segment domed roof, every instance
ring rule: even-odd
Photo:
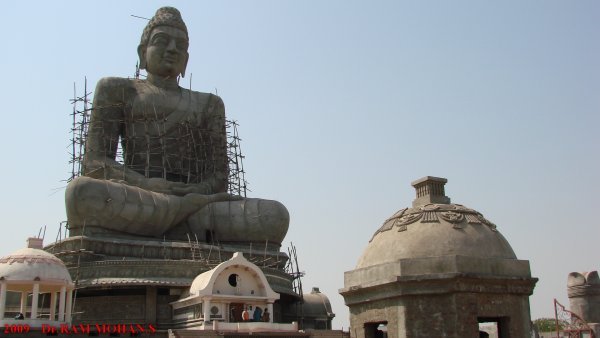
[[[311,293],[303,295],[303,303],[302,305],[303,315],[309,317],[322,318],[326,319],[328,318],[332,318],[336,315],[332,311],[331,303],[326,295],[320,292],[319,288],[313,286]]]
[[[577,272],[572,272],[568,275],[568,279],[567,286],[570,288],[575,287],[586,286],[600,286],[600,279],[598,271],[592,271],[586,272],[581,273]]]
[[[268,281],[260,268],[245,258],[241,252],[235,252],[231,259],[221,263],[211,270],[199,274],[193,281],[189,289],[189,297],[202,296],[211,296],[215,297],[218,293],[222,296],[228,296],[232,295],[254,297],[265,297],[271,299],[279,299],[279,294],[273,291]],[[237,276],[230,282],[231,275]]]
[[[516,259],[515,254],[508,242],[497,230],[495,225],[478,212],[459,204],[451,204],[449,198],[444,195],[444,186],[446,179],[428,176],[412,183],[417,192],[417,197],[414,201],[412,208],[401,209],[384,222],[382,226],[376,231],[358,262],[357,269],[398,261],[404,259],[415,259],[431,257],[452,256],[463,256],[481,258]]]
[[[0,258],[0,278],[9,281],[27,282],[28,281],[43,281],[62,282],[65,284],[71,284],[71,277],[66,267],[62,261],[53,255],[41,250],[41,239],[31,238],[27,240],[29,247],[20,249],[7,256]]]

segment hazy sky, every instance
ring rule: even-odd
[[[453,201],[478,210],[494,223],[511,244],[518,257],[530,261],[533,276],[540,278],[531,301],[532,317],[553,316],[553,297],[567,306],[566,283],[568,272],[598,269],[600,226],[597,215],[600,165],[600,1],[570,1],[243,1],[13,1],[3,3],[4,18],[0,23],[5,43],[0,59],[5,79],[0,83],[4,123],[0,124],[4,147],[0,171],[5,191],[0,201],[4,234],[0,238],[0,256],[24,246],[26,237],[37,234],[40,227],[47,225],[46,244],[55,241],[59,222],[64,221],[64,180],[69,176],[70,102],[74,82],[82,95],[85,75],[91,90],[102,76],[133,76],[137,59],[136,50],[145,21],[131,16],[151,17],[159,6],[172,5],[180,9],[187,24],[191,41],[188,72],[194,90],[216,92],[225,100],[227,115],[238,122],[251,196],[280,200],[290,210],[291,226],[284,245],[296,244],[305,290],[317,285],[330,297],[336,314],[334,328],[348,327],[348,311],[337,291],[343,287],[343,271],[352,270],[372,235],[389,215],[411,204],[415,193],[409,182],[427,175],[447,177],[446,193]]]

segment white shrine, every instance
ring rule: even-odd
[[[72,294],[74,286],[69,273],[63,262],[53,255],[42,250],[43,242],[42,238],[28,238],[26,247],[0,259],[0,325],[4,327],[7,325],[21,327],[27,326],[32,329],[39,329],[44,325],[57,326],[71,323]]]
[[[264,274],[260,268],[246,259],[241,252],[236,252],[231,259],[218,265],[213,269],[197,276],[191,284],[188,295],[172,303],[173,313],[173,320],[182,328],[205,330],[234,331],[242,332],[279,331],[298,331],[297,322],[287,323],[273,323],[273,303],[280,298],[279,294],[272,290]]]

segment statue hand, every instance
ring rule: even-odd
[[[182,196],[193,193],[207,195],[211,193],[212,191],[211,187],[207,183],[189,184],[182,183],[174,184],[172,188],[173,194],[177,195]]]
[[[173,182],[170,182],[161,178],[150,178],[143,180],[139,187],[150,191],[167,194],[173,194],[172,187],[173,189]]]
[[[195,206],[197,211],[208,204],[213,202],[228,201],[234,201],[242,199],[242,196],[231,195],[227,193],[220,193],[208,195],[199,194],[195,193],[190,193],[183,197],[186,204]]]
[[[139,185],[141,188],[155,192],[167,194],[180,196],[184,196],[191,193],[204,194],[210,194],[211,190],[210,186],[206,183],[192,184],[188,184],[181,182],[173,182],[165,180],[161,178],[150,178],[144,180],[142,184]]]

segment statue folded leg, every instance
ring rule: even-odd
[[[153,192],[119,182],[95,179],[82,176],[69,183],[66,192],[66,201],[67,217],[72,234],[82,234],[84,227],[105,229],[112,235],[120,233],[172,239],[185,239],[178,232],[187,232],[200,235],[199,238],[207,240],[207,233],[215,240],[226,242],[249,241],[268,241],[280,244],[287,232],[289,221],[289,215],[286,208],[280,202],[260,199],[244,199],[232,201],[215,201],[221,194],[206,196],[195,194],[189,194],[184,197]],[[180,231],[169,232],[175,228]]]
[[[189,217],[187,223],[191,232],[201,235],[206,241],[233,242],[268,242],[281,244],[287,232],[289,224],[289,214],[284,205],[277,201],[252,198],[247,198],[236,201],[227,201],[211,203]]]
[[[186,215],[181,214],[184,201],[184,197],[162,194],[144,190],[137,187],[118,182],[89,178],[82,175],[68,184],[66,191],[66,202],[67,218],[71,229],[87,226],[98,227],[114,231],[140,235],[158,237],[183,219]]]

